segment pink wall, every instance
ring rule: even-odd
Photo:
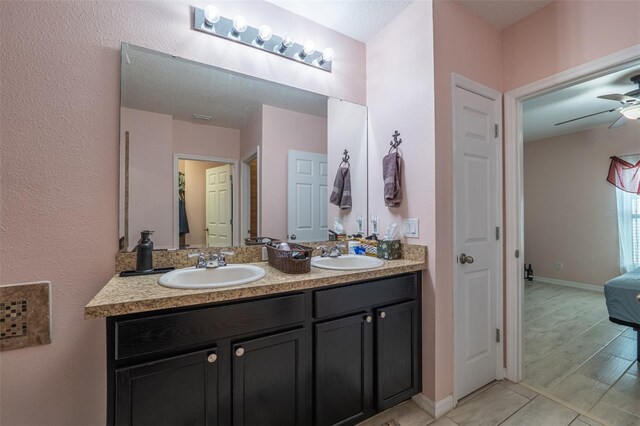
[[[240,130],[178,120],[173,120],[173,153],[196,155],[222,158],[234,160],[238,160],[240,153]]]
[[[606,181],[611,155],[640,154],[640,122],[635,121],[617,129],[598,128],[528,143],[524,145],[525,236],[525,263],[532,263],[536,276],[602,286],[607,280],[620,275],[619,261],[615,187]],[[564,261],[564,270],[556,270],[555,264],[558,259]]]
[[[201,1],[113,2],[17,2],[0,2],[1,77],[0,98],[2,160],[0,272],[1,284],[43,280],[52,281],[52,344],[1,353],[0,367],[1,423],[15,425],[53,424],[68,425],[104,424],[106,393],[104,320],[84,321],[82,308],[113,275],[118,232],[118,180],[120,43],[124,41],[319,93],[365,104],[365,46],[361,43],[264,2],[224,2],[220,7],[225,17],[241,12],[252,22],[269,22],[277,33],[288,32],[316,40],[319,46],[332,45],[338,54],[331,74],[192,30],[190,6],[207,4]],[[24,16],[43,16],[36,25],[24,25]],[[23,173],[35,169],[39,173]]]
[[[153,230],[154,247],[158,249],[173,247],[173,183],[172,116],[122,107],[121,112],[121,141],[125,141],[125,131],[129,133],[129,251],[136,246],[141,230]],[[124,205],[120,204],[119,208],[123,211]]]
[[[393,221],[401,226],[403,218],[420,218],[420,238],[406,242],[428,245],[429,249],[429,269],[423,276],[424,305],[423,318],[423,393],[433,400],[435,367],[434,350],[434,296],[436,279],[435,256],[436,214],[434,112],[432,22],[431,2],[415,2],[410,5],[367,44],[367,90],[369,113],[369,214],[377,214],[381,221],[381,232]],[[399,208],[388,208],[384,205],[383,194],[382,159],[388,153],[391,136],[395,130],[399,131],[403,140],[400,150],[403,156],[404,169],[402,178],[403,202]]]
[[[436,364],[435,393],[436,402],[452,393],[453,389],[453,210],[452,129],[451,73],[456,73],[496,90],[501,90],[502,86],[501,48],[502,44],[500,33],[486,22],[469,12],[454,1],[441,0],[433,3],[434,15],[435,87],[435,97],[437,101],[435,113],[435,165],[436,193],[435,198],[436,210],[435,251],[431,247],[430,252],[435,252],[435,266],[437,273],[435,301],[435,360]]]
[[[504,78],[503,89],[507,91],[588,62],[634,45],[640,43],[640,2],[636,0],[594,1],[577,1],[562,0],[555,1],[513,25],[503,30],[503,66]]]
[[[278,108],[263,104],[263,116],[261,174],[261,230],[264,235],[285,240],[287,236],[288,158],[288,150],[308,151],[323,154],[327,154],[327,122],[326,118],[301,113]]]

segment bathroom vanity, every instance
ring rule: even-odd
[[[409,260],[387,261],[380,270],[352,272],[316,270],[300,276],[287,276],[263,263],[268,275],[262,280],[243,286],[221,290],[189,291],[164,288],[154,282],[158,277],[114,278],[85,309],[86,318],[107,317],[107,334],[108,424],[127,425],[151,424],[262,425],[312,425],[355,424],[420,392],[421,386],[421,271],[426,264]],[[187,306],[181,304],[197,302],[198,298],[221,301]]]

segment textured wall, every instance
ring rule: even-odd
[[[424,305],[423,327],[423,393],[431,399],[435,397],[435,308],[436,272],[435,263],[436,209],[433,63],[432,7],[430,1],[411,4],[367,44],[367,90],[369,113],[369,179],[368,190],[369,214],[378,214],[381,222],[380,232],[384,233],[389,223],[394,221],[401,227],[403,218],[420,218],[420,238],[406,241],[410,243],[423,244],[429,246],[429,269],[423,276]],[[391,136],[396,129],[400,132],[403,142],[400,148],[403,158],[403,200],[400,208],[388,208],[384,205],[383,192],[382,159],[388,152]]]
[[[615,187],[606,182],[611,156],[640,153],[640,122],[636,121],[616,129],[598,128],[526,143],[524,147],[525,239],[525,263],[532,263],[535,276],[558,279],[594,285],[602,285],[611,278],[620,275],[616,199]],[[556,270],[555,264],[558,259],[564,262],[564,269]]]
[[[191,30],[190,7],[204,2],[39,2],[5,1],[0,3],[1,154],[0,284],[45,280],[52,281],[52,344],[1,353],[0,358],[0,424],[46,424],[77,425],[104,424],[106,395],[104,320],[84,321],[83,307],[114,273],[114,255],[117,249],[120,42],[124,41],[328,95],[365,104],[365,45],[296,16],[266,2],[227,2],[219,4],[223,15],[245,14],[251,22],[269,22],[277,33],[288,31],[304,39],[313,38],[319,46],[332,45],[337,52],[333,75],[243,46]]]

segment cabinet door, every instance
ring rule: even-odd
[[[211,349],[116,370],[116,410],[115,417],[117,425],[165,425],[169,426],[190,425],[217,425],[218,374],[216,349]]]
[[[320,425],[353,424],[373,414],[372,403],[372,317],[366,313],[315,325],[315,424]]]
[[[306,353],[306,331],[301,329],[291,331],[237,343],[232,346],[232,373],[233,425],[304,425],[307,382]]]
[[[377,378],[376,401],[378,410],[383,410],[389,408],[419,392],[420,388],[420,356],[419,311],[417,302],[408,302],[379,309],[375,312],[376,320],[376,370]]]

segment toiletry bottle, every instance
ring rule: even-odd
[[[153,270],[152,254],[153,248],[153,243],[149,237],[154,231],[145,230],[141,232],[141,237],[136,248],[137,252],[136,272],[148,272]]]

